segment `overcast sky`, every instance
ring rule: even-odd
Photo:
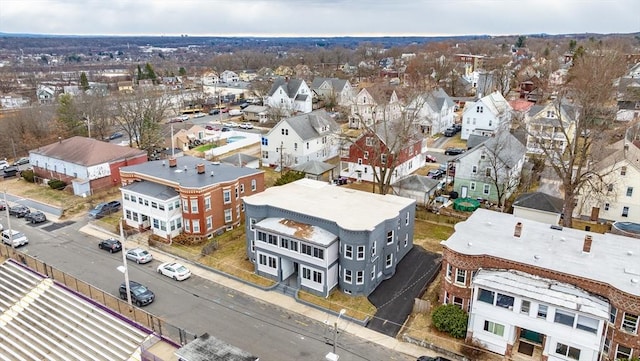
[[[168,36],[186,34],[190,36],[336,36],[351,35],[356,36],[407,35],[425,36],[434,35],[468,35],[481,34],[496,35],[586,33],[631,33],[640,31],[640,0],[234,0],[0,0],[0,32],[17,33],[81,35],[163,35]]]

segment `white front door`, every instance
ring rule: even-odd
[[[467,198],[468,192],[468,187],[466,186],[462,186],[461,189],[461,198]]]

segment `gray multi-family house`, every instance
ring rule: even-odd
[[[248,258],[255,264],[255,273],[303,290],[326,297],[336,286],[347,295],[369,295],[383,281],[394,275],[398,264],[413,246],[413,234],[416,202],[412,199],[389,195],[381,195],[349,189],[310,179],[303,179],[281,186],[271,187],[261,193],[244,198],[246,221],[246,250]]]

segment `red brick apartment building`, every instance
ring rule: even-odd
[[[166,239],[182,234],[198,237],[210,237],[214,234],[239,225],[244,216],[243,197],[264,191],[264,172],[255,169],[211,162],[191,156],[184,156],[167,160],[161,160],[148,162],[143,164],[121,168],[123,212],[126,224],[141,229],[151,229],[154,234]]]
[[[610,360],[640,357],[640,244],[637,239],[618,235],[594,233],[552,225],[479,208],[469,219],[456,225],[455,233],[443,243],[442,277],[443,283],[439,302],[458,305],[469,312],[467,338],[479,341],[489,350],[520,360]]]

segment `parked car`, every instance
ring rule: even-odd
[[[436,163],[437,161],[437,160],[433,155],[427,154],[426,157],[426,162],[429,163]]]
[[[134,261],[139,264],[142,264],[147,263],[152,261],[153,257],[151,253],[150,253],[146,250],[139,248],[133,248],[135,249],[130,249],[126,251],[126,258],[130,260]]]
[[[249,103],[245,102],[240,104],[240,109],[244,110],[246,108],[250,105]]]
[[[121,206],[121,202],[117,201],[106,202],[100,203],[94,208],[88,212],[88,217],[98,219],[110,214],[117,212]]]
[[[18,218],[20,218],[24,217],[31,212],[29,208],[27,206],[21,205],[16,205],[9,208],[9,214],[14,216]]]
[[[237,123],[231,122],[225,122],[223,125],[226,127],[233,128],[237,127],[238,126]]]
[[[102,240],[99,244],[99,248],[105,250],[109,251],[111,253],[118,252],[122,250],[122,246],[121,242],[115,239],[111,238],[108,239],[104,240]]]
[[[137,282],[133,281],[129,281],[129,288],[131,297],[131,301],[139,307],[149,304],[153,302],[155,298],[155,294],[149,289],[143,285]],[[119,295],[122,300],[127,300],[126,284],[123,282],[119,288]]]
[[[179,116],[178,118],[182,120],[183,121],[188,121],[190,119],[189,115],[184,114],[184,115]]]
[[[213,109],[209,111],[209,115],[216,115],[220,113],[219,109]]]
[[[205,129],[215,131],[219,131],[220,129],[220,127],[218,126],[216,126],[208,124],[206,126],[205,124]]]
[[[252,129],[254,128],[252,123],[248,122],[245,122],[240,124],[240,128],[245,129]]]
[[[458,123],[454,124],[452,128],[457,132],[460,132],[462,129],[462,124]]]
[[[196,113],[194,116],[194,118],[200,118],[205,116],[205,114],[203,113]]]
[[[168,262],[160,265],[157,269],[158,273],[174,279],[180,281],[189,278],[191,274],[190,270],[183,265],[179,263],[175,262]]]
[[[5,168],[10,166],[10,164],[5,160],[0,160],[0,169],[5,169]]]
[[[8,178],[12,177],[17,176],[20,171],[18,166],[9,166],[2,169],[2,174],[3,178]]]
[[[48,221],[47,220],[46,215],[41,211],[34,211],[36,212],[29,213],[25,215],[24,219],[32,224],[40,223]]]
[[[231,128],[224,126],[226,127],[224,127],[220,130],[223,132],[228,132],[232,130],[233,129],[229,129]]]
[[[229,113],[229,116],[239,116],[243,114],[242,110],[238,109],[230,109],[228,113]]]
[[[455,129],[449,128],[448,127],[443,133],[445,137],[453,137],[456,133]]]
[[[444,174],[444,173],[442,170],[438,169],[432,169],[431,171],[430,169],[427,175],[428,178],[437,179],[441,178]]]
[[[17,166],[27,164],[29,164],[30,161],[28,157],[22,157],[13,162],[12,166]]]
[[[227,113],[229,112],[229,108],[228,107],[224,107],[219,110],[223,113]]]
[[[449,147],[448,149],[447,147],[444,153],[446,155],[459,155],[465,152],[465,150],[461,148],[457,148]]]
[[[16,230],[3,230],[2,233],[2,239],[3,243],[13,247],[17,247],[25,245],[29,243],[28,239],[23,233]]]
[[[7,206],[7,205],[4,201],[0,201],[0,211],[2,211],[6,210]]]
[[[125,135],[121,132],[114,132],[109,136],[109,140],[112,140],[120,138],[124,136]]]

